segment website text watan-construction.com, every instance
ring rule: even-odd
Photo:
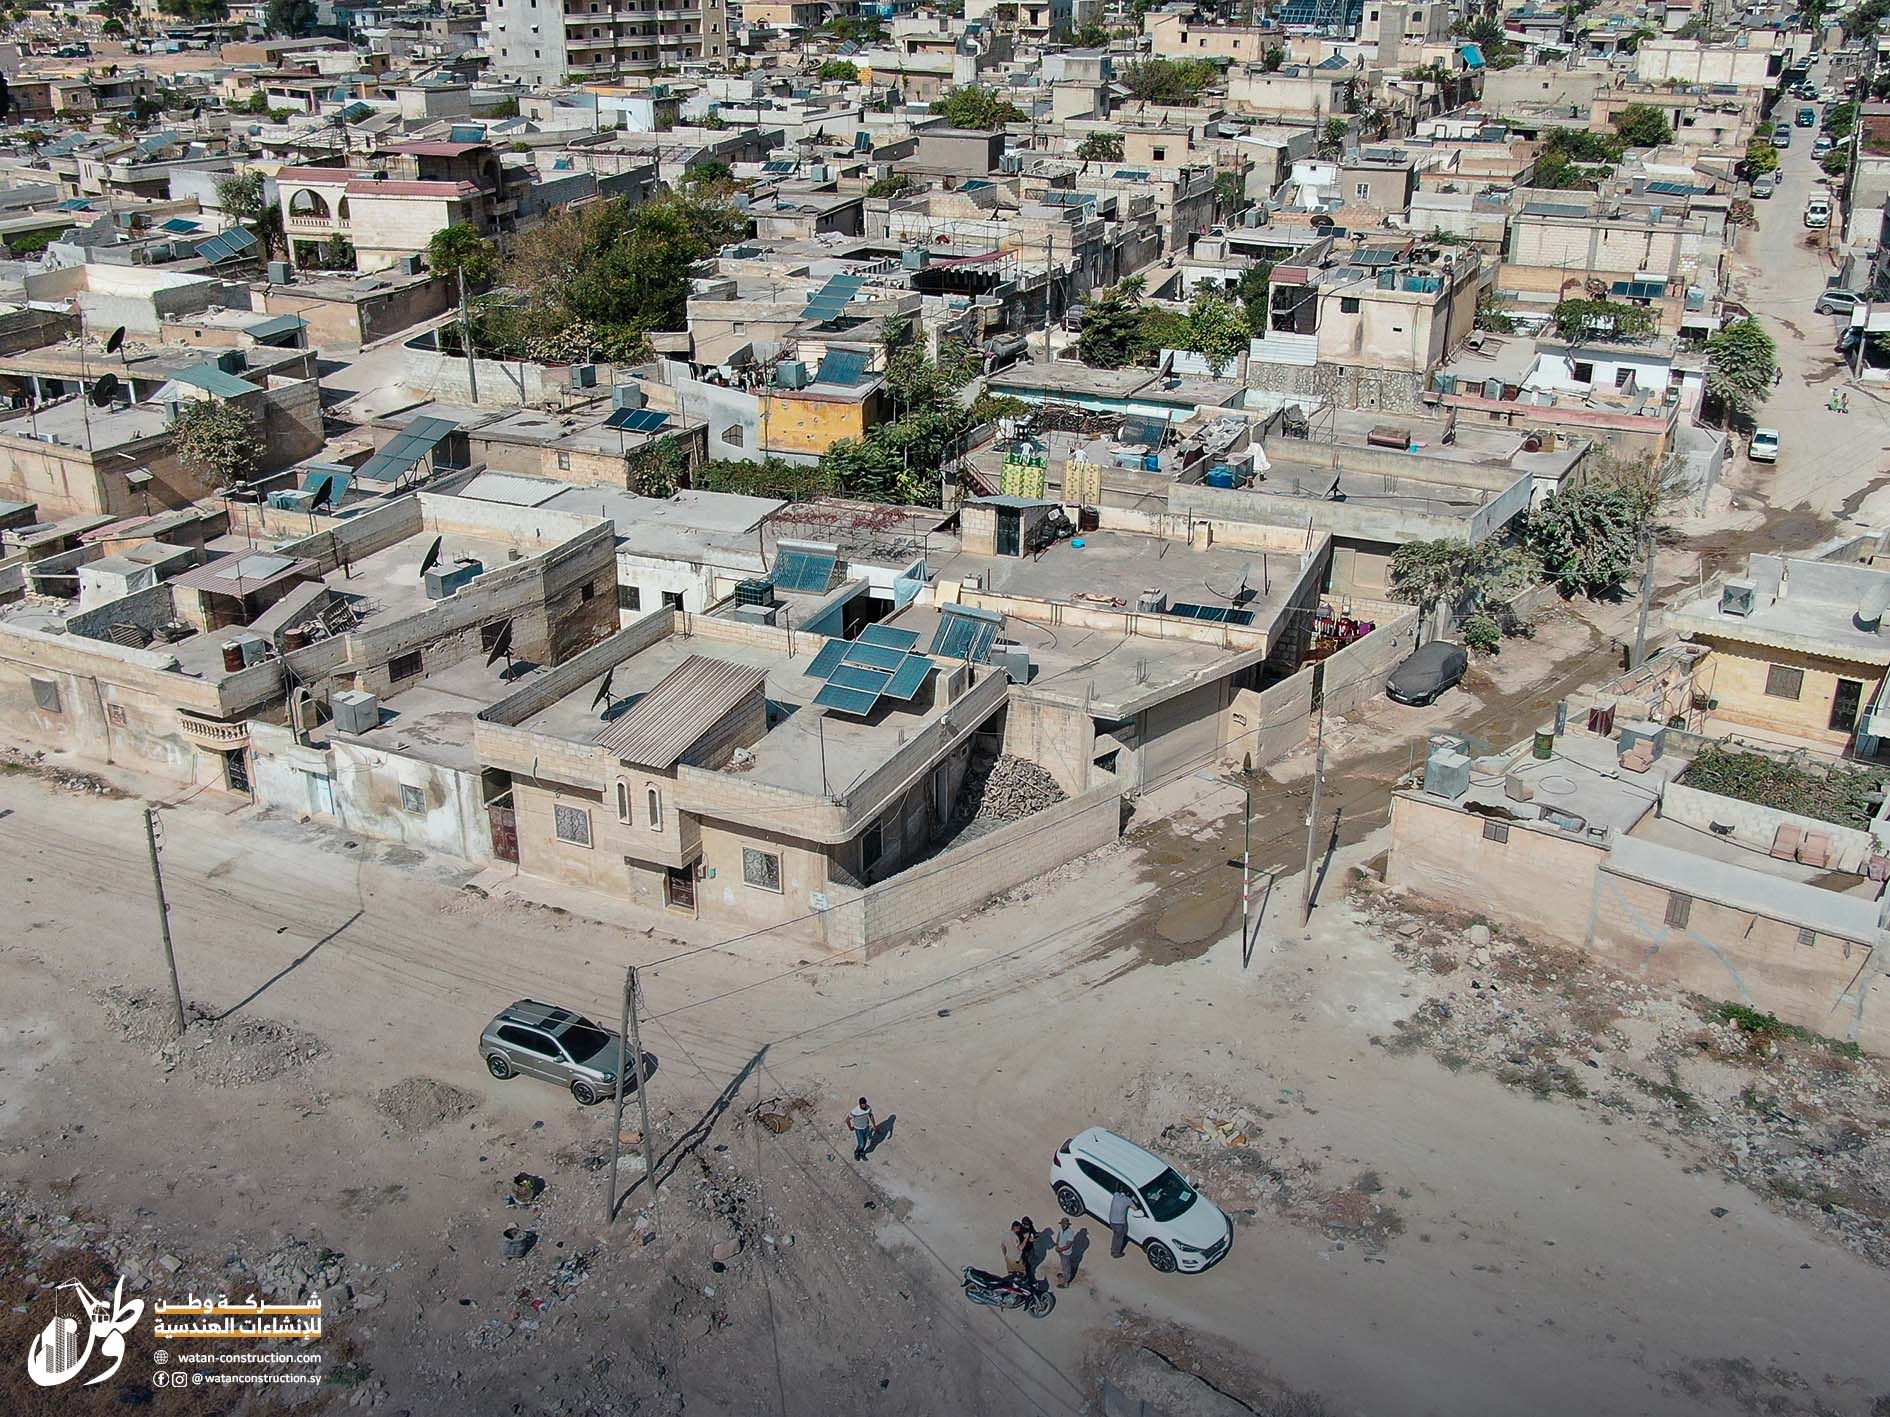
[[[321,1352],[283,1351],[190,1352],[171,1355],[161,1351],[154,1356],[158,1365],[152,1380],[155,1387],[194,1387],[232,1385],[279,1385],[316,1386],[324,1380],[319,1368],[324,1356]],[[269,1371],[277,1367],[285,1371]]]

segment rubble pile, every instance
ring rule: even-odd
[[[1374,898],[1365,907],[1414,970],[1432,980],[1430,994],[1375,1043],[1391,1051],[1427,1053],[1452,1070],[1473,1068],[1540,1096],[1639,1120],[1773,1206],[1817,1226],[1877,1265],[1890,1263],[1890,1070],[1849,1043],[1823,1037],[1746,1007],[1672,994],[1614,973],[1579,954],[1502,936],[1485,924],[1419,914],[1390,899]]]
[[[426,1077],[410,1077],[383,1089],[374,1098],[374,1106],[401,1130],[416,1133],[465,1117],[477,1107],[479,1099],[476,1093]]]
[[[1067,796],[1049,772],[1034,762],[1007,753],[985,761],[975,760],[967,771],[954,812],[954,826],[988,829],[1025,818],[1065,800]]]
[[[0,749],[0,770],[31,774],[70,792],[117,798],[125,796],[114,784],[99,775],[63,766],[48,760],[44,752],[5,747]]]
[[[181,1066],[198,1080],[215,1087],[240,1087],[274,1080],[324,1056],[328,1050],[321,1040],[277,1020],[251,1015],[220,1019],[194,1004],[186,1003],[186,1031],[180,1038],[173,1035],[173,1005],[154,993],[113,986],[95,996],[126,1041],[150,1048],[159,1067],[167,1074]]]

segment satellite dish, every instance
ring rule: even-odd
[[[510,663],[513,634],[511,620],[506,620],[495,637],[494,643],[486,662],[488,668],[503,656]]]
[[[105,373],[93,383],[90,398],[94,406],[102,408],[110,404],[120,388],[120,382],[115,374]]]
[[[106,353],[117,353],[123,345],[126,334],[126,327],[120,326],[115,329],[108,338],[105,347]]]
[[[595,709],[601,704],[605,704],[607,711],[611,698],[611,693],[614,677],[614,669],[608,671],[600,683],[592,701],[591,708]]]
[[[443,536],[436,536],[423,558],[419,568],[419,575],[422,579],[439,559],[442,547]]]
[[[314,496],[309,505],[308,511],[312,511],[331,504],[336,490],[335,478],[331,475],[322,475],[316,484]]]

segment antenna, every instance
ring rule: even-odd
[[[332,475],[322,475],[315,485],[315,493],[307,509],[312,512],[332,503],[336,489],[335,480]]]
[[[591,704],[593,711],[601,704],[605,705],[603,717],[607,717],[614,704],[612,689],[614,678],[614,668],[609,670],[600,682]]]
[[[443,536],[436,536],[424,556],[419,568],[419,576],[423,581],[426,574],[436,563],[440,557],[443,541]]]
[[[494,638],[493,644],[486,661],[486,666],[491,667],[501,656],[506,660],[506,666],[502,678],[509,680],[513,669],[512,647],[513,641],[513,621],[508,619],[503,622]]]
[[[94,382],[89,397],[94,407],[105,408],[110,404],[119,390],[120,384],[117,376],[108,372]]]
[[[118,326],[108,338],[105,345],[105,352],[109,354],[119,352],[124,344],[127,331],[125,326]]]

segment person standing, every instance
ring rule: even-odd
[[[866,1098],[861,1097],[856,1108],[849,1113],[848,1122],[854,1132],[856,1139],[854,1158],[857,1162],[867,1158],[867,1149],[877,1125],[875,1116]]]
[[[1002,1246],[1005,1274],[1019,1277],[1025,1273],[1024,1252],[1021,1221],[1013,1221],[1010,1226],[1008,1235],[1003,1239]]]
[[[1076,1237],[1069,1218],[1065,1216],[1059,1220],[1056,1230],[1051,1235],[1051,1243],[1059,1262],[1058,1288],[1069,1288],[1075,1278],[1076,1266]]]
[[[1127,1190],[1118,1190],[1112,1196],[1109,1207],[1108,1219],[1112,1234],[1110,1254],[1117,1259],[1124,1254],[1127,1243],[1127,1225],[1130,1208],[1130,1198]]]
[[[1030,1217],[1025,1216],[1018,1223],[1018,1236],[1024,1277],[1034,1283],[1036,1276],[1036,1267],[1042,1257],[1038,1247],[1039,1234]]]

